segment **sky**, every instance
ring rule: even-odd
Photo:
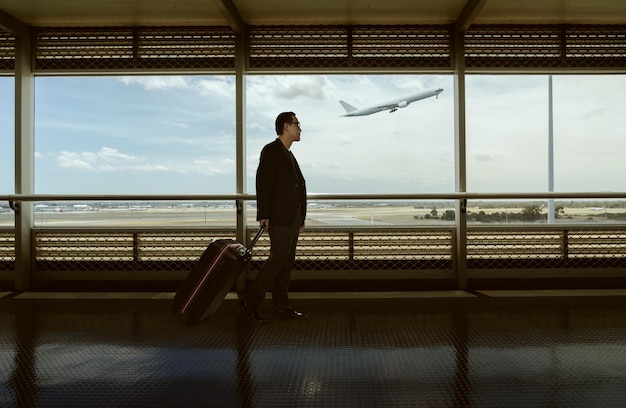
[[[235,82],[233,76],[111,76],[89,77],[54,76],[35,79],[35,193],[43,194],[235,194]],[[246,81],[247,192],[254,195],[254,177],[261,147],[275,139],[274,120],[281,111],[294,111],[302,124],[302,138],[291,147],[304,173],[309,193],[442,193],[455,191],[455,141],[453,76],[449,75],[248,75]],[[548,192],[548,75],[467,75],[467,89],[467,192]],[[624,126],[626,75],[561,75],[553,77],[555,191],[624,191],[622,178],[626,171],[626,130]],[[0,194],[14,193],[13,79],[0,76]],[[383,112],[361,117],[345,117],[340,98],[358,107],[434,87],[445,89],[437,98],[422,99],[392,113]]]

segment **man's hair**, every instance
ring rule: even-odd
[[[275,123],[276,133],[277,135],[281,135],[283,131],[284,125],[286,123],[292,122],[295,115],[295,113],[293,112],[281,112],[277,117]]]

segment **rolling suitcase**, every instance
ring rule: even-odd
[[[251,258],[252,249],[265,229],[261,228],[256,234],[248,248],[240,243],[230,239],[215,240],[209,245],[184,281],[174,297],[172,308],[173,313],[188,316],[190,324],[196,324],[208,317],[216,311],[229,291],[233,286],[246,265]]]

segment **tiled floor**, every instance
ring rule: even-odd
[[[274,319],[267,325],[252,325],[245,320],[232,299],[227,299],[216,315],[198,325],[189,327],[182,318],[170,313],[171,294],[0,294],[0,407],[426,407],[623,407],[626,403],[626,291],[554,292],[450,292],[319,296],[294,295],[293,305],[311,311],[311,317],[303,322]],[[268,314],[270,303],[266,301],[263,310]]]

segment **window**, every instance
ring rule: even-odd
[[[264,145],[275,139],[274,120],[281,111],[294,111],[302,123],[301,141],[294,144],[292,149],[303,171],[309,193],[422,193],[454,191],[454,121],[452,77],[432,75],[295,75],[291,76],[249,76],[246,83],[247,105],[248,192],[255,193],[254,178],[260,151]],[[347,112],[340,103],[341,99],[358,109],[395,100],[401,107],[391,113],[387,110],[363,116],[343,117]],[[403,97],[419,91],[443,88],[438,96],[416,101],[407,106]]]
[[[235,193],[235,127],[234,78],[226,76],[156,76],[106,77],[36,77],[35,168],[35,193],[66,194],[191,194]]]

